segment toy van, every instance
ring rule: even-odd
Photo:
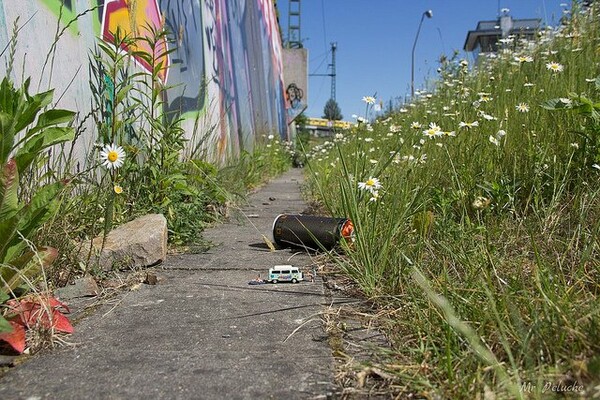
[[[270,269],[268,274],[267,281],[275,284],[279,282],[288,282],[297,283],[304,280],[303,274],[298,268],[291,265],[277,265]]]

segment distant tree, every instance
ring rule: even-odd
[[[337,120],[342,120],[343,116],[342,116],[340,108],[336,101],[333,99],[329,99],[326,103],[324,107],[324,113],[323,118],[334,121]]]

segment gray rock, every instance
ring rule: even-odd
[[[87,276],[82,278],[77,279],[70,285],[54,290],[54,293],[61,299],[71,299],[83,297],[89,297],[96,296],[101,292],[95,280],[91,276]]]
[[[107,235],[106,240],[102,249],[103,236],[99,236],[92,241],[93,250],[90,265],[98,264],[101,269],[105,271],[116,269],[151,266],[165,260],[167,251],[167,242],[168,236],[166,218],[160,214],[148,214],[120,226],[113,230]],[[90,244],[89,242],[82,248],[82,254],[87,255]]]

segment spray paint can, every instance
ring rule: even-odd
[[[282,247],[299,247],[311,250],[318,250],[323,249],[330,250],[342,239],[352,242],[354,235],[354,227],[350,219],[344,218],[336,218],[308,215],[281,214],[275,218],[273,225],[273,236],[275,243]]]

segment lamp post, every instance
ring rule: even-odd
[[[430,18],[432,18],[433,14],[432,15],[432,10],[426,10],[422,15],[418,28],[414,43],[412,48],[411,71],[411,99],[414,98],[414,68],[415,50],[422,24],[425,17]]]

